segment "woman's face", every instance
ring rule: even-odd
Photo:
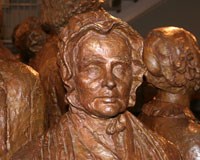
[[[129,96],[132,83],[132,68],[130,46],[126,43],[125,39],[113,33],[102,35],[93,32],[79,43],[79,47],[78,54],[75,65],[72,67],[75,67],[75,87],[77,91],[79,100],[85,111],[94,116],[105,118],[114,117],[120,113],[125,111],[128,105]]]

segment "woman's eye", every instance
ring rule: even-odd
[[[94,79],[98,77],[101,73],[101,68],[98,66],[94,65],[90,65],[88,66],[84,69],[86,73],[88,76],[89,77]]]
[[[120,64],[116,64],[113,68],[112,73],[118,78],[123,79],[130,74],[131,74],[132,70],[131,71],[131,66],[129,64],[125,63],[118,63]]]
[[[119,64],[115,66],[114,66],[113,70],[113,74],[117,77],[120,78],[125,74],[126,70],[124,69],[126,69],[124,65]]]

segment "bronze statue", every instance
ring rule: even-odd
[[[148,82],[157,88],[158,92],[152,101],[151,101],[143,106],[142,113],[139,117],[144,124],[154,131],[158,133],[175,144],[179,149],[184,159],[188,160],[199,159],[200,157],[200,126],[199,124],[190,110],[190,98],[193,92],[200,88],[200,53],[196,39],[191,33],[181,28],[175,27],[163,27],[154,29],[150,32],[145,41],[144,54],[144,61],[147,67],[147,71],[146,75]]]
[[[43,134],[45,126],[45,103],[44,94],[40,82],[38,73],[28,66],[16,61],[16,57],[0,42],[0,160],[8,159],[20,148],[27,143],[35,139]]]
[[[43,134],[45,126],[45,117],[44,113],[45,107],[45,103],[44,94],[40,82],[38,73],[31,68],[19,62],[6,59],[0,59],[0,107],[1,105],[0,112],[0,147],[0,159],[7,154],[7,158],[11,156],[15,152],[24,145],[30,141]]]
[[[47,127],[54,125],[59,120],[61,115],[65,113],[67,109],[66,105],[64,103],[64,96],[65,92],[61,78],[59,74],[58,67],[56,62],[58,49],[57,42],[58,44],[58,36],[51,34],[47,34],[43,29],[38,18],[34,17],[29,17],[19,24],[15,29],[13,33],[13,41],[15,46],[20,50],[22,57],[22,61],[26,63],[32,67],[38,72],[39,72],[41,81],[45,92],[46,100],[47,123],[48,123]]]
[[[95,160],[97,159],[106,160],[177,160],[181,159],[178,152],[174,146],[165,140],[144,127],[132,114],[127,111],[127,106],[133,106],[135,102],[135,94],[137,87],[141,84],[143,74],[145,70],[142,60],[143,40],[141,36],[128,25],[120,20],[111,16],[103,10],[101,10],[79,14],[71,18],[68,25],[64,28],[60,36],[60,41],[58,59],[60,73],[65,86],[67,90],[65,97],[65,101],[70,104],[68,112],[63,115],[61,121],[55,126],[48,131],[45,135],[41,137],[39,142],[32,143],[18,151],[12,159],[14,160],[21,159],[43,159],[88,160],[88,159]]]

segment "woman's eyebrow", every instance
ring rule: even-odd
[[[131,61],[131,57],[127,56],[116,56],[112,58],[116,60],[115,61],[121,62],[124,63],[130,63]]]
[[[80,65],[80,61],[83,65],[86,65],[92,63],[104,63],[105,61],[106,60],[102,57],[95,55],[91,55],[93,56],[85,57],[78,62]]]

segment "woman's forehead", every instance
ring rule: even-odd
[[[76,45],[78,46],[79,50],[85,49],[86,50],[95,50],[101,52],[103,52],[103,50],[107,50],[107,51],[111,50],[115,52],[116,52],[119,50],[130,50],[131,47],[127,39],[124,39],[126,38],[122,36],[113,32],[111,32],[104,34],[97,33],[93,31],[88,33],[82,37]]]
[[[87,59],[101,59],[99,58],[106,59],[117,59],[124,60],[128,58],[129,59],[131,58],[130,47],[129,47],[124,39],[116,35],[111,34],[103,35],[97,34],[95,34],[81,41],[78,48],[78,54],[77,58],[82,61],[82,60]]]

